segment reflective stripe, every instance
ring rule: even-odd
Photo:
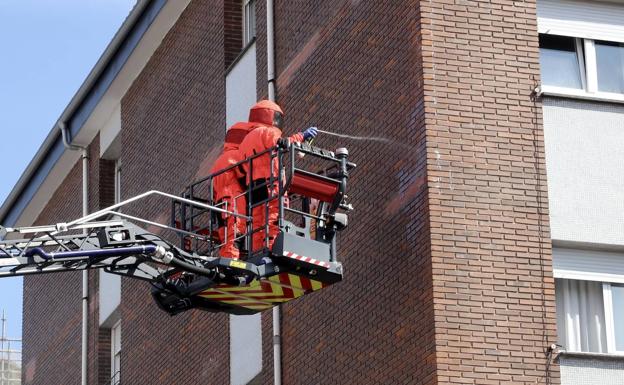
[[[326,262],[303,256],[301,256],[292,252],[286,251],[282,254],[286,257],[294,259],[313,264],[326,268],[330,268],[330,264]]]
[[[264,310],[277,304],[289,301],[300,297],[306,294],[322,289],[325,285],[321,282],[292,274],[283,273],[260,281],[253,281],[250,285],[241,287],[222,284],[207,290],[199,294],[203,298],[224,304],[247,308],[254,310]]]

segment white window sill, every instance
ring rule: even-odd
[[[624,94],[609,93],[603,92],[590,93],[584,90],[542,85],[538,92],[539,95],[563,97],[570,98],[587,100],[600,101],[624,104]]]
[[[620,359],[624,359],[624,352],[610,353],[585,352],[578,352],[561,350],[558,352],[558,356],[573,356],[578,357],[595,358]]]

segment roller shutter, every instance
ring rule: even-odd
[[[560,278],[596,281],[618,283],[624,283],[624,253],[609,252],[586,250],[562,248],[555,247],[553,250],[553,262],[554,278]]]
[[[624,3],[588,1],[558,0],[539,0],[537,9],[538,17],[538,32],[542,33],[618,42],[624,43]]]

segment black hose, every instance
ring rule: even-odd
[[[138,254],[154,254],[156,251],[156,246],[152,245],[146,245],[142,246],[122,247],[108,249],[76,250],[53,252],[48,253],[42,248],[38,247],[27,250],[23,255],[28,258],[38,256],[46,260],[63,259],[67,258],[84,257],[91,258],[102,257],[125,256],[130,256]]]
[[[176,257],[173,257],[170,264],[174,266],[178,267],[186,271],[192,272],[199,275],[210,277],[214,276],[214,271],[206,269],[184,261]]]

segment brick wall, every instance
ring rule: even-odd
[[[99,164],[98,183],[99,187],[98,202],[98,210],[111,206],[115,203],[115,160],[99,159]]]
[[[62,383],[70,385],[80,383],[80,362],[81,278],[81,273],[62,273],[28,277],[24,277],[23,322],[23,384],[58,384]],[[65,221],[69,218],[79,217],[81,213],[81,190],[82,168],[79,161],[54,195],[36,222],[38,225]],[[62,366],[62,371],[58,370]]]
[[[96,374],[98,379],[95,383],[99,385],[109,385],[112,377],[111,368],[111,342],[110,329],[100,328],[97,333],[98,339],[98,346],[97,355],[93,359],[98,365]]]
[[[531,100],[532,90],[539,81],[539,59],[535,2],[454,0],[442,2],[421,2],[428,170],[438,373],[438,383],[513,384],[545,383],[546,358],[544,352],[548,344],[556,342],[554,292],[548,218],[547,194],[540,104]],[[558,371],[555,367],[552,374],[557,383]]]
[[[36,276],[26,276],[24,281],[23,330],[23,377],[25,385],[50,384],[79,384],[81,376],[80,359],[81,355],[82,283],[82,272],[68,272]],[[82,216],[82,161],[78,160],[68,175],[44,208],[35,222],[35,226],[68,221]],[[92,332],[89,336],[89,357],[94,359],[89,361],[89,377],[93,382],[98,369],[97,356],[98,342],[97,338],[98,322],[98,289],[97,272],[93,271],[89,273],[90,286],[89,295],[89,327]],[[100,208],[100,197],[104,197],[99,188],[99,175],[101,168],[99,157],[99,135],[89,145],[89,190],[90,212]]]
[[[122,199],[153,189],[178,194],[196,177],[205,175],[221,150],[225,128],[225,91],[223,22],[224,18],[223,3],[198,0],[191,2],[150,60],[122,101]],[[172,317],[158,309],[149,294],[149,284],[124,278],[122,284],[121,324],[122,332],[122,382],[130,384],[229,384],[229,336],[227,315],[193,311]],[[128,208],[127,212],[154,220],[167,221],[169,217],[170,201],[156,199],[140,205]]]
[[[91,271],[89,276],[90,286],[90,300],[93,308],[89,320],[89,338],[90,342],[89,359],[89,380],[91,384],[105,385],[109,385],[112,377],[111,370],[111,342],[110,329],[106,328],[100,327],[99,310],[99,271]],[[97,161],[98,167],[97,181],[98,191],[97,207],[92,210],[99,210],[113,205],[115,200],[115,161],[106,159],[101,159],[93,158],[93,162]],[[91,176],[91,183],[95,182]],[[99,153],[93,155],[99,157]]]
[[[286,114],[286,132],[292,132],[314,124],[325,130],[361,136],[386,137],[388,142],[337,139],[321,134],[314,143],[327,148],[348,147],[353,161],[359,165],[350,179],[349,194],[356,209],[350,216],[350,226],[340,238],[339,257],[345,266],[345,280],[321,292],[283,306],[283,381],[287,384],[390,384],[434,383],[435,364],[430,260],[426,191],[422,183],[425,170],[424,112],[422,102],[422,79],[419,51],[418,3],[387,1],[370,2],[338,1],[276,1],[277,94]],[[262,5],[258,8],[258,94],[266,94],[265,11]],[[271,362],[265,359],[265,384],[271,380]],[[270,341],[265,334],[265,358],[272,357]],[[270,314],[263,314],[264,327],[270,330]]]
[[[243,47],[242,16],[242,0],[224,0],[223,38],[224,40],[224,68],[228,68],[240,53]]]

